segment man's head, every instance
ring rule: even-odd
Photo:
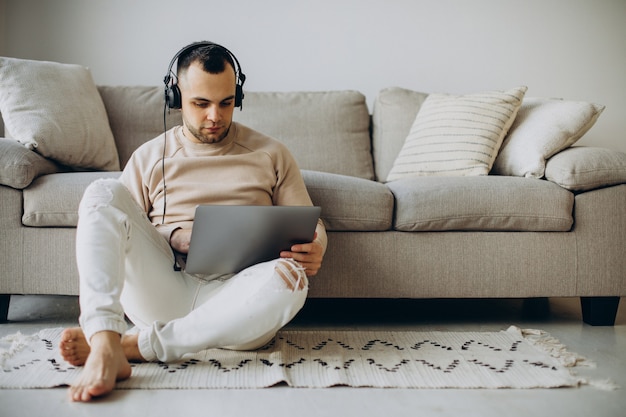
[[[177,86],[183,118],[183,131],[186,137],[193,141],[205,143],[213,143],[221,141],[228,133],[232,120],[233,111],[235,106],[240,106],[243,95],[241,87],[245,78],[239,71],[239,64],[231,53],[221,46],[209,43],[199,43],[196,47],[184,49],[178,56],[177,76]]]

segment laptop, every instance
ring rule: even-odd
[[[221,205],[201,205],[196,208],[189,251],[186,258],[177,256],[178,265],[187,273],[207,275],[236,273],[252,265],[278,258],[281,251],[288,250],[295,244],[312,242],[316,227],[322,208],[314,206],[243,206]]]

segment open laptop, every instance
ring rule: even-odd
[[[293,244],[312,242],[316,227],[322,208],[314,206],[243,206],[221,205],[201,205],[196,208],[189,251],[186,258],[177,257],[177,261],[182,269],[191,274],[221,274],[236,273],[255,264],[277,258],[282,250],[289,250]]]

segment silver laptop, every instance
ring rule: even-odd
[[[189,252],[186,258],[178,256],[177,261],[182,269],[191,274],[221,274],[236,273],[252,265],[279,257],[280,251],[287,250],[294,244],[312,242],[316,227],[322,208],[313,206],[243,206],[221,205],[200,205],[196,209]]]

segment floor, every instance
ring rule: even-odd
[[[626,301],[622,300],[615,327],[592,327],[581,322],[579,302],[574,298],[526,301],[520,300],[309,300],[306,307],[288,327],[295,329],[421,330],[489,331],[506,329],[509,325],[546,330],[570,349],[594,361],[597,367],[580,369],[578,373],[594,380],[610,379],[622,388],[609,391],[590,386],[566,389],[502,390],[435,390],[379,389],[336,387],[325,389],[296,389],[285,386],[251,390],[116,390],[110,395],[91,404],[68,403],[65,388],[37,390],[0,390],[0,416],[112,416],[146,415],[151,417],[166,416],[273,416],[315,417],[332,416],[508,416],[566,416],[623,417],[626,413]],[[77,297],[49,296],[13,296],[7,324],[0,324],[0,337],[19,331],[30,335],[42,328],[75,325],[78,314]]]

